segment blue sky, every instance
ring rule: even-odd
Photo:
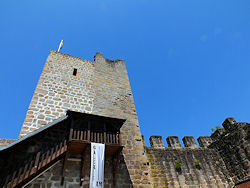
[[[164,139],[168,136],[191,136],[210,135],[212,128],[222,123],[226,117],[232,116],[238,121],[250,122],[250,86],[249,82],[250,66],[250,0],[159,0],[101,0],[76,0],[70,1],[62,0],[44,1],[24,0],[0,0],[0,61],[1,65],[0,74],[0,97],[1,111],[0,138],[17,138],[36,85],[50,49],[56,50],[62,38],[64,42],[64,46],[61,52],[86,59],[92,60],[97,51],[102,52],[104,56],[110,59],[125,59],[128,70],[142,134],[148,139],[152,135],[162,135]]]

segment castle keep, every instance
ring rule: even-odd
[[[185,147],[181,147],[179,137],[169,135],[166,139],[168,147],[164,147],[162,136],[150,136],[151,147],[147,147],[141,134],[127,72],[125,62],[121,60],[112,61],[105,58],[100,53],[96,53],[93,62],[51,50],[49,54],[28,109],[18,140],[0,139],[0,187],[16,187],[39,188],[62,187],[68,188],[83,187],[89,187],[90,173],[90,142],[105,143],[105,157],[104,188],[119,187],[123,188],[130,187],[141,188],[168,187],[187,188],[212,187],[250,187],[250,124],[237,122],[232,118],[227,118],[223,124],[224,129],[217,130],[210,136],[202,136],[198,138],[199,147],[192,136],[187,136],[182,139]]]

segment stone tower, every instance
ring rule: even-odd
[[[183,148],[177,136],[168,136],[166,140],[169,147],[164,146],[162,136],[157,135],[149,137],[151,147],[147,147],[141,134],[127,72],[124,61],[120,60],[110,61],[97,52],[93,62],[54,51],[50,51],[32,99],[18,140],[0,139],[0,187],[51,188],[62,187],[66,188],[89,187],[90,177],[90,160],[91,142],[105,143],[105,159],[104,180],[103,184],[105,188],[119,187],[124,188],[168,188],[178,188],[182,187],[191,188],[210,187],[241,188],[250,186],[250,123],[238,122],[231,117],[226,119],[222,124],[224,128],[216,130],[211,136],[202,136],[198,138],[199,148],[193,136],[186,136],[182,139],[184,146]]]
[[[124,60],[116,60],[112,61],[107,59],[100,53],[95,54],[94,61],[90,61],[51,50],[49,54],[39,80],[25,118],[20,134],[20,138],[35,130],[40,128],[66,114],[67,110],[78,112],[91,114],[108,117],[124,119],[126,120],[121,129],[122,144],[124,148],[122,152],[124,157],[124,161],[128,167],[129,178],[134,186],[139,185],[143,187],[149,186],[150,182],[146,156],[144,151],[143,142],[139,126],[133,98]]]

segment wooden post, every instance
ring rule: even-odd
[[[65,184],[64,183],[64,179],[66,170],[67,160],[68,162],[69,151],[67,151],[65,155],[64,161],[62,174],[61,185]]]
[[[8,188],[7,187],[9,181],[10,175],[8,175],[5,181],[4,188]]]
[[[120,131],[118,132],[119,136],[119,142],[118,142],[121,146],[122,144],[121,135]]]
[[[40,157],[40,152],[38,152],[36,156],[34,167],[34,169],[33,173],[37,172],[39,159]]]
[[[104,144],[107,143],[106,138],[107,134],[106,136],[106,123],[104,123]]]
[[[88,149],[86,148],[84,152],[82,158],[83,156],[82,161],[82,165],[80,179],[80,185],[81,187],[84,180],[83,177],[84,179],[85,170],[85,166],[87,155]]]
[[[118,168],[120,160],[120,154],[121,150],[119,150],[116,154],[116,160],[117,158],[116,163],[114,169],[113,180],[113,184],[116,185],[117,173]]]
[[[91,123],[89,119],[88,121],[88,130],[87,135],[87,139],[90,143],[90,135]]]
[[[68,138],[69,141],[72,140],[73,130],[74,124],[74,120],[72,116],[71,119],[71,123],[70,127],[69,140]]]

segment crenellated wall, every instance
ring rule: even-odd
[[[222,124],[225,129],[220,129],[214,132],[211,137],[213,141],[209,147],[210,148],[216,149],[224,161],[227,168],[229,172],[229,176],[233,179],[234,183],[236,184],[240,183],[244,181],[250,181],[250,124],[248,123],[236,122],[234,118],[227,118]]]
[[[228,118],[223,122],[224,129],[216,130],[211,136],[202,136],[197,139],[199,147],[193,136],[186,136],[182,139],[184,147],[183,148],[177,136],[169,136],[165,139],[169,147],[165,147],[161,136],[150,136],[150,143],[151,147],[147,147],[144,142],[141,134],[131,89],[124,60],[116,60],[112,61],[107,59],[100,53],[96,53],[94,61],[90,61],[54,51],[51,51],[47,59],[26,115],[20,135],[22,137],[31,132],[42,127],[60,117],[64,116],[67,110],[92,114],[101,116],[126,119],[120,131],[123,148],[121,155],[121,160],[118,169],[117,182],[116,186],[112,185],[113,171],[110,158],[105,161],[105,187],[122,187],[147,188],[155,187],[212,188],[224,188],[231,187],[242,182],[248,182],[250,178],[250,124],[246,123],[238,123],[232,118]],[[61,178],[62,162],[59,162],[46,172],[33,180],[27,187],[58,187]],[[36,136],[36,141],[27,143],[24,148],[16,149],[14,157],[9,157],[8,152],[0,161],[0,167],[13,162],[27,159],[25,154],[21,160],[21,153],[30,152],[30,148],[34,148],[34,145],[38,145],[43,146],[47,139],[46,145],[55,142],[49,138]],[[65,187],[80,187],[79,171],[81,163],[78,156],[71,161],[66,170]],[[88,187],[90,166],[87,164],[85,179],[83,187]],[[13,141],[9,140],[0,139],[0,146],[7,145]],[[62,128],[59,135],[63,135],[65,129]],[[73,74],[76,69],[78,74]],[[5,174],[4,169],[1,174]]]
[[[207,148],[208,144],[212,142],[212,139],[209,137],[199,137],[198,140],[200,147],[196,144],[195,139],[191,136],[186,136],[182,139],[185,147],[181,147],[181,145],[178,136],[170,136],[166,138],[167,144],[168,142],[168,147],[165,147],[161,136],[151,136],[150,141],[151,147],[145,147],[145,152],[148,158],[148,164],[151,170],[151,175],[153,182],[153,187],[184,187],[189,188],[200,187],[212,187],[210,188],[219,187],[233,187],[233,183],[229,177],[229,173],[223,160],[219,154],[215,149]]]

